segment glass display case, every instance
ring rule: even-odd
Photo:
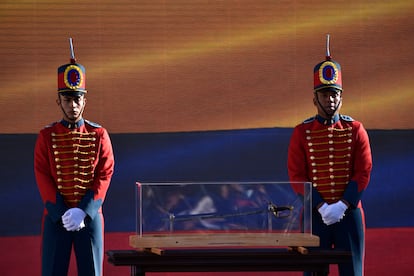
[[[137,248],[189,247],[266,246],[319,246],[319,238],[312,235],[311,206],[311,183],[305,182],[296,183],[284,182],[200,182],[166,183],[146,183],[136,182],[136,234],[130,237],[130,246]]]

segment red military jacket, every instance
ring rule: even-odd
[[[371,151],[368,134],[361,123],[352,119],[351,117],[337,114],[333,120],[328,121],[318,115],[303,122],[295,127],[291,138],[288,153],[288,170],[290,181],[294,182],[301,181],[312,182],[312,202],[314,207],[323,202],[332,203],[337,201],[343,199],[355,207],[359,205],[362,194],[369,182],[372,165]],[[296,188],[299,193],[300,189]]]
[[[36,179],[39,191],[45,207],[45,213],[49,214],[57,222],[68,208],[77,207],[83,209],[92,219],[100,210],[109,187],[114,167],[114,157],[111,142],[106,129],[94,123],[83,119],[75,124],[62,120],[46,127],[40,131],[36,142],[34,156],[34,166]]]

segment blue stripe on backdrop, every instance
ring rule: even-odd
[[[135,181],[144,181],[287,181],[286,167],[287,149],[292,129],[284,128],[269,128],[265,129],[170,133],[118,134],[111,135],[116,161],[115,174],[104,207],[106,222],[106,232],[129,232],[135,230]],[[414,190],[414,176],[411,172],[414,161],[414,144],[409,142],[414,140],[414,130],[370,130],[370,134],[374,163],[371,182],[364,196],[364,202],[368,227],[414,227],[412,216],[414,209],[411,200]],[[33,149],[36,138],[35,134],[15,135],[0,135],[0,142],[2,146],[2,156],[0,170],[2,190],[0,196],[0,218],[2,222],[0,229],[0,236],[36,235],[40,233],[40,223],[42,211],[42,203],[35,183],[33,169]]]

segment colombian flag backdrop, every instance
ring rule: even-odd
[[[409,275],[414,273],[411,263],[414,250],[414,208],[412,202],[414,191],[414,177],[411,173],[414,162],[414,124],[412,120],[414,101],[414,50],[414,0],[360,0],[295,0],[120,0],[116,1],[104,0],[3,0],[0,4],[0,142],[2,155],[0,170],[0,244],[0,271],[2,275],[40,275],[40,227],[42,207],[33,172],[33,150],[38,131],[46,125],[62,118],[57,104],[57,68],[70,60],[68,37],[73,37],[77,62],[86,67],[87,106],[84,117],[108,128],[113,144],[116,164],[114,177],[104,206],[106,225],[105,250],[128,248],[128,236],[135,231],[135,213],[134,182],[139,181],[212,181],[287,180],[287,149],[293,126],[316,113],[313,101],[313,67],[325,58],[326,33],[331,37],[330,49],[333,59],[341,64],[344,102],[341,112],[363,122],[370,136],[374,162],[371,181],[363,199],[367,223],[366,258],[366,275]],[[129,269],[111,266],[105,262],[105,275],[127,275]],[[244,275],[260,275],[252,272]]]

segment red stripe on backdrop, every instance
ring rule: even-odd
[[[366,259],[365,270],[367,276],[375,275],[377,276],[400,275],[414,275],[414,268],[412,265],[412,255],[414,252],[414,228],[386,228],[384,229],[368,229],[366,241]],[[2,274],[6,276],[23,275],[40,275],[40,236],[30,236],[28,237],[0,237],[0,241],[2,248],[0,255],[0,270]],[[148,273],[149,275],[158,276],[177,276],[179,275],[192,276],[202,275],[207,276],[218,276],[222,275],[231,276],[240,275],[245,276],[290,275],[303,275],[298,272],[262,273],[264,272],[229,273],[187,273]],[[133,233],[107,233],[106,236],[105,246],[106,250],[125,249],[131,249],[128,244],[128,237]],[[104,266],[105,276],[110,276],[129,275],[129,268],[125,267],[115,267],[105,261]],[[76,276],[75,264],[72,260],[69,276]],[[334,276],[338,275],[336,266],[332,266],[330,275]]]

